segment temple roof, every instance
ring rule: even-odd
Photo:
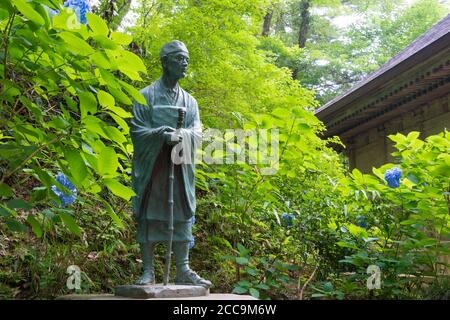
[[[332,100],[315,111],[316,116],[326,124],[328,129],[327,136],[338,135],[355,127],[359,124],[370,122],[379,116],[389,113],[393,116],[399,112],[391,112],[419,97],[423,98],[434,89],[440,88],[439,92],[443,91],[442,86],[448,90],[450,71],[450,14],[426,32],[415,40],[407,47],[377,70],[370,74],[346,92]]]

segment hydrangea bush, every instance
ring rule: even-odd
[[[340,238],[337,245],[352,251],[340,262],[349,266],[356,273],[347,281],[361,280],[361,294],[366,293],[367,268],[371,265],[377,265],[382,271],[382,286],[380,290],[375,290],[372,294],[383,298],[420,297],[424,294],[424,281],[426,277],[428,285],[441,285],[449,266],[445,258],[450,253],[449,243],[443,240],[450,238],[450,134],[446,131],[438,135],[429,136],[424,140],[419,139],[419,132],[411,132],[407,136],[400,134],[389,136],[397,150],[392,155],[400,160],[398,164],[386,164],[379,168],[373,168],[374,175],[362,173],[355,169],[352,173],[351,178],[342,180],[340,189],[343,193],[346,213],[351,221],[343,222],[344,228],[340,228],[337,220],[333,225]],[[361,224],[361,216],[364,216],[364,225]]]

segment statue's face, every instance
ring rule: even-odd
[[[187,53],[183,52],[177,52],[179,53],[168,54],[167,59],[164,67],[166,71],[171,78],[177,79],[184,78],[186,75],[188,65],[189,61],[189,56]]]

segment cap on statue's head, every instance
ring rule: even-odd
[[[173,53],[182,52],[189,53],[187,49],[187,48],[183,42],[177,40],[166,43],[164,46],[163,46],[160,52],[160,57],[161,59],[169,54]]]

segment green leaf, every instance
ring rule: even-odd
[[[45,29],[49,29],[51,23],[49,15],[45,8],[41,5],[37,5],[35,8],[36,10],[41,16],[44,20]]]
[[[6,11],[6,15],[4,19],[5,19],[10,16],[14,9],[12,5],[10,0],[0,0],[0,5],[2,6],[2,10]]]
[[[64,152],[65,158],[69,163],[69,166],[72,177],[76,180],[73,182],[79,186],[81,186],[83,181],[84,181],[88,174],[88,170],[84,161],[79,151],[73,150],[67,150]]]
[[[35,202],[41,201],[47,198],[48,194],[48,188],[46,187],[34,187],[31,195],[31,199],[34,203]]]
[[[118,116],[115,114],[111,112],[108,112],[108,113],[122,129],[123,130],[127,133],[129,132],[129,127],[126,121],[121,118],[123,117]]]
[[[107,212],[119,228],[123,230],[125,229],[125,227],[122,221],[119,216],[115,213],[113,209],[108,202],[102,199],[101,200],[102,202],[105,207]]]
[[[140,57],[133,53],[134,52],[124,50],[120,50],[121,55],[118,61],[119,62],[123,62],[123,66],[125,66],[130,69],[136,71],[147,73],[147,70],[145,65]]]
[[[236,263],[241,264],[239,265],[244,265],[248,264],[249,261],[248,258],[244,257],[237,257],[236,259]]]
[[[133,39],[133,37],[129,35],[119,32],[112,32],[111,35],[111,39],[118,44],[127,46],[130,44]]]
[[[115,103],[115,100],[113,96],[107,92],[106,92],[102,90],[98,90],[98,94],[97,95],[99,102],[101,106],[109,108],[114,107]]]
[[[89,113],[94,115],[97,111],[97,100],[95,96],[90,92],[85,91],[78,94],[78,97],[80,101],[80,109],[81,117],[83,118]]]
[[[11,187],[5,183],[1,183],[0,186],[0,196],[7,197],[8,197],[12,196],[13,193]]]
[[[433,175],[436,176],[449,177],[450,179],[450,165],[445,164],[441,164],[437,166],[436,166],[432,172]]]
[[[255,276],[257,274],[257,270],[256,270],[252,268],[247,267],[245,270],[247,273],[253,276]]]
[[[65,212],[59,211],[59,215],[61,218],[64,224],[69,230],[69,231],[78,236],[82,235],[81,234],[81,230],[74,219],[71,215]]]
[[[134,191],[130,188],[125,186],[116,180],[112,179],[105,179],[103,180],[106,186],[110,189],[112,193],[128,201],[131,197],[135,195]]]
[[[51,128],[53,128],[58,130],[61,129],[61,131],[65,132],[67,132],[63,130],[67,128],[71,125],[65,120],[65,119],[60,116],[56,116],[50,121],[46,124]]]
[[[342,242],[344,241],[339,241],[335,243],[337,244],[337,245],[341,247],[345,247],[354,249],[358,249],[356,245],[350,243]]]
[[[6,223],[8,227],[11,231],[24,233],[28,231],[28,230],[27,226],[21,223],[14,219],[8,219],[6,222]]]
[[[134,100],[143,105],[147,105],[147,102],[144,96],[135,88],[129,84],[123,81],[120,81],[120,83],[123,87],[127,91],[129,95],[131,95]]]
[[[105,21],[100,17],[96,15],[91,13],[87,13],[86,15],[87,17],[88,25],[92,30],[92,32],[96,35],[107,36],[109,32],[109,29]]]
[[[232,293],[239,294],[243,294],[247,292],[248,290],[248,288],[246,288],[238,286],[239,287],[235,287],[232,291]]]
[[[112,87],[108,86],[108,88],[109,92],[113,94],[113,95],[117,100],[119,102],[126,105],[131,105],[132,103],[132,102],[128,96],[122,91],[119,89]]]
[[[106,134],[103,129],[104,125],[105,125],[104,122],[94,116],[87,116],[83,119],[83,123],[85,124],[87,130],[93,133],[99,134],[101,136],[106,139],[110,139],[109,138]]]
[[[245,248],[242,244],[238,243],[237,246],[237,248],[241,255],[244,255],[248,254],[249,250]]]
[[[64,31],[58,34],[68,45],[68,49],[74,53],[75,54],[83,56],[87,56],[93,54],[95,51],[88,43],[81,38],[75,35],[74,33],[66,31]]]
[[[286,119],[287,118],[290,116],[286,109],[284,108],[277,108],[272,111],[272,115],[273,115],[278,118],[282,119]]]
[[[262,283],[261,284],[257,284],[255,287],[259,289],[265,290],[269,290],[271,288],[267,285]]]
[[[237,285],[238,286],[246,288],[249,288],[251,286],[250,282],[245,280],[242,280],[238,282]]]
[[[250,288],[249,291],[250,294],[257,299],[259,299],[260,294],[258,290],[254,288]]]
[[[100,175],[105,176],[113,176],[117,175],[116,171],[119,165],[118,158],[118,157],[116,153],[112,147],[104,147],[98,156],[97,160],[98,170]]]
[[[106,83],[109,89],[111,87],[118,89],[120,89],[120,87],[115,76],[110,72],[104,69],[100,69],[100,73],[102,78]]]
[[[34,232],[36,236],[36,237],[40,238],[42,236],[43,232],[43,231],[40,224],[32,215],[28,215],[27,220],[27,222],[31,225],[33,233]]]
[[[410,131],[412,132],[409,132],[406,138],[408,140],[413,140],[417,139],[420,135],[420,132],[414,131]]]
[[[109,50],[105,49],[110,59],[116,64],[118,69],[132,80],[141,81],[142,79],[139,74],[139,72],[147,73],[146,68],[142,60],[135,54],[131,52],[120,49],[114,50]]]
[[[10,210],[9,208],[4,207],[0,207],[0,216],[7,217],[11,216],[12,214],[14,217],[14,213],[13,215],[12,212],[14,210]]]
[[[32,209],[32,207],[29,203],[22,199],[11,199],[13,200],[9,200],[6,204],[8,208],[13,209],[21,209],[28,210]]]
[[[122,144],[127,141],[126,140],[125,136],[116,128],[112,126],[105,126],[103,129],[110,139],[112,141],[119,144]]]
[[[25,17],[34,22],[40,25],[44,25],[46,23],[45,22],[41,15],[36,11],[34,9],[30,4],[23,0],[12,0],[12,2],[16,7]]]
[[[363,228],[353,224],[349,223],[345,225],[345,226],[351,235],[356,236],[363,238],[368,238],[368,236],[367,231]]]
[[[36,173],[40,181],[45,185],[50,188],[51,186],[56,184],[56,180],[50,174],[45,171],[41,169],[37,166],[33,166],[32,168]]]
[[[131,113],[124,110],[123,108],[114,106],[111,106],[107,108],[112,111],[122,118],[131,118],[132,116],[132,114]]]
[[[9,14],[8,10],[6,10],[2,8],[1,10],[0,8],[0,22],[5,20],[9,18],[10,14]]]
[[[114,49],[118,48],[118,45],[113,41],[107,37],[102,35],[95,35],[97,36],[93,36],[93,38],[102,48],[114,50]]]
[[[106,56],[104,52],[98,51],[91,55],[90,57],[92,64],[93,64],[98,67],[105,69],[109,69],[113,67],[112,66],[110,62]]]

